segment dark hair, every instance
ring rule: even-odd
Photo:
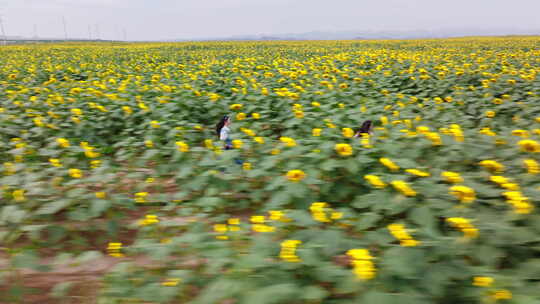
[[[229,120],[229,116],[228,115],[224,115],[226,116],[223,116],[216,126],[216,133],[219,138],[221,130],[224,127],[225,123]]]
[[[356,130],[356,133],[362,134],[365,133],[369,134],[370,131],[372,126],[372,121],[370,120],[366,120],[368,121],[363,122],[360,128]]]

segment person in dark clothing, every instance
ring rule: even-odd
[[[354,137],[360,137],[363,135],[361,134],[366,134],[371,135],[373,127],[372,121],[370,120],[364,121],[360,128],[356,130]]]

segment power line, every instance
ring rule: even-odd
[[[3,39],[4,45],[7,45],[7,37],[5,33],[5,28],[4,28],[2,16],[0,14],[0,28],[2,32]]]
[[[65,40],[67,41],[68,40],[67,29],[65,18],[66,17],[62,16],[62,19],[64,31]]]

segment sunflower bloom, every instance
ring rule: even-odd
[[[297,170],[291,170],[287,172],[286,176],[290,181],[297,182],[303,180],[306,176],[306,174],[301,170],[295,169]]]
[[[494,292],[493,293],[491,296],[494,300],[508,300],[512,299],[512,294],[510,291],[503,289],[502,290],[498,290]]]
[[[470,239],[476,238],[478,235],[478,229],[473,226],[470,222],[470,221],[464,218],[456,217],[454,218],[447,218],[446,221],[463,232],[464,233],[464,237]]]
[[[280,137],[280,141],[286,144],[287,147],[292,147],[296,146],[296,142],[293,138],[287,137]]]
[[[455,184],[463,182],[463,178],[461,177],[459,173],[455,172],[447,171],[445,171],[441,173],[441,176],[444,177],[447,182]]]
[[[387,227],[392,235],[397,239],[400,241],[400,245],[406,247],[411,247],[418,246],[421,242],[418,241],[413,239],[406,230],[405,226],[401,224],[391,224],[387,226]]]
[[[495,117],[496,113],[493,111],[486,111],[485,115],[486,117],[491,118]]]
[[[416,169],[407,169],[406,172],[419,177],[429,177],[431,173],[423,171]]]
[[[124,257],[124,254],[121,252],[123,247],[121,242],[111,242],[109,243],[108,244],[107,251],[110,256],[120,258],[120,257]]]
[[[522,140],[518,142],[518,144],[523,152],[537,153],[540,152],[540,145],[537,141],[526,139],[528,140]]]
[[[455,140],[459,142],[463,142],[464,140],[464,136],[462,131],[459,125],[455,124],[452,124],[450,127],[449,132],[453,135]]]
[[[336,144],[335,147],[336,152],[342,156],[349,156],[353,154],[353,152],[352,147],[348,144]]]
[[[494,279],[490,277],[481,276],[479,277],[474,277],[473,280],[473,285],[479,287],[490,287],[494,281]]]
[[[168,278],[167,280],[161,283],[162,286],[166,286],[171,287],[177,286],[181,281],[181,279],[177,278]]]
[[[183,152],[189,152],[189,145],[184,142],[180,141],[179,141],[175,143],[177,147],[178,151]]]
[[[392,181],[391,183],[393,187],[404,195],[407,196],[416,196],[417,194],[417,192],[412,189],[406,182],[397,180],[399,181]]]
[[[374,278],[376,274],[376,269],[374,263],[372,262],[373,258],[369,253],[368,249],[351,249],[347,251],[347,255],[353,259],[351,263],[353,267],[353,272],[357,277],[358,279],[363,280],[369,280]]]
[[[236,115],[236,120],[240,120],[238,121],[246,119],[247,115],[246,113],[241,112]]]
[[[483,166],[485,168],[494,173],[499,173],[504,171],[504,165],[501,164],[496,161],[492,160],[484,160],[479,163],[479,165]]]
[[[137,192],[139,193],[135,193],[135,201],[138,203],[145,203],[146,201],[146,197],[148,196],[148,192]]]
[[[517,130],[513,130],[511,133],[512,135],[524,138],[528,138],[530,136],[528,131],[527,130],[523,130],[519,129]]]
[[[469,203],[473,202],[476,198],[474,189],[473,189],[469,187],[458,185],[450,187],[450,194],[454,195],[457,198],[463,203]]]
[[[56,141],[61,147],[66,148],[70,147],[70,144],[68,140],[64,138],[58,138]]]
[[[519,191],[508,191],[503,193],[503,194],[506,198],[508,203],[513,206],[515,214],[528,214],[532,212],[534,208],[534,204],[533,206],[529,201],[529,198],[525,196]]]
[[[13,191],[12,195],[15,201],[17,202],[21,202],[25,200],[26,199],[24,195],[25,190],[21,189]]]
[[[95,197],[99,199],[105,199],[106,197],[106,193],[104,192],[95,192]]]
[[[297,240],[286,240],[281,243],[281,245],[280,258],[285,261],[290,262],[301,262],[300,258],[296,255],[296,249],[298,245],[302,243],[301,241]]]
[[[526,159],[522,161],[525,167],[526,167],[529,174],[536,174],[540,173],[540,166],[538,162],[532,159]]]
[[[232,110],[238,110],[242,108],[244,106],[241,104],[232,104],[229,108]]]
[[[79,169],[69,169],[69,175],[73,178],[82,178],[82,171]]]
[[[315,202],[310,206],[310,210],[314,219],[317,221],[322,222],[329,222],[331,221],[327,216],[326,212],[330,210],[331,210],[326,202]]]
[[[388,158],[380,158],[379,160],[381,164],[382,164],[392,171],[397,171],[401,168],[392,161]]]
[[[354,135],[354,131],[350,128],[343,128],[342,131],[342,135],[347,138],[352,138]]]
[[[376,188],[381,188],[379,189],[386,187],[387,184],[382,181],[378,176],[372,175],[365,175],[364,178],[365,179],[373,186]]]
[[[438,133],[434,132],[428,132],[426,133],[425,134],[426,138],[427,138],[431,141],[433,146],[438,146],[442,145],[442,141]]]
[[[50,162],[52,166],[57,167],[62,167],[62,165],[59,159],[51,158],[50,157],[49,162]]]
[[[242,140],[236,139],[237,140],[233,140],[232,143],[233,147],[236,149],[241,149],[243,144]]]

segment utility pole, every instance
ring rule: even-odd
[[[88,30],[89,40],[92,40],[91,25],[88,25]]]
[[[126,41],[127,41],[127,35],[126,30],[127,29],[123,28],[123,40]]]
[[[2,16],[0,14],[0,28],[2,32],[3,40],[3,44],[6,45],[7,45],[7,36],[6,36],[4,27],[3,22]]]
[[[67,31],[66,22],[64,16],[62,16],[62,19],[64,31],[65,41],[69,40],[68,39]]]
[[[98,41],[100,38],[99,25],[97,24],[95,24],[96,38]]]

